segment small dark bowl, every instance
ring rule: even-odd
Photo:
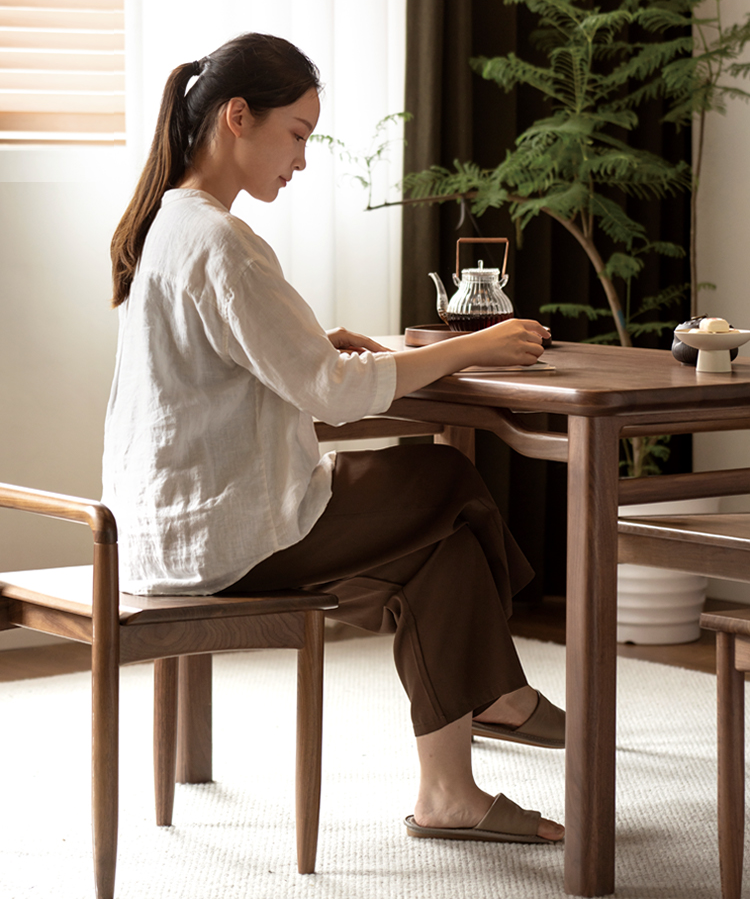
[[[696,348],[689,346],[681,341],[675,332],[671,349],[673,357],[679,362],[686,365],[696,366],[697,362],[698,351]]]

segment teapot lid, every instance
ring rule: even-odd
[[[484,268],[484,262],[480,258],[477,268],[466,268],[461,270],[462,280],[475,281],[498,280],[500,275],[500,268]]]

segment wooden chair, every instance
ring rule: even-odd
[[[0,574],[0,630],[19,626],[91,644],[92,648],[92,803],[94,868],[97,899],[112,899],[114,892],[118,820],[118,701],[119,665],[155,659],[154,754],[157,825],[171,825],[175,781],[194,783],[211,781],[211,652],[257,648],[294,648],[298,650],[296,792],[297,852],[299,873],[314,872],[318,832],[321,762],[324,610],[337,607],[336,597],[302,590],[232,596],[139,597],[119,593],[116,523],[110,510],[99,502],[0,484],[0,506],[87,524],[93,533],[93,565]]]
[[[744,738],[744,672],[750,671],[750,608],[702,614],[700,626],[717,632],[718,756],[718,828],[722,894],[725,899],[739,899],[742,885],[745,807]],[[618,523],[618,548],[620,561],[685,571],[701,575],[750,582],[750,514],[696,514],[658,518],[621,518]]]

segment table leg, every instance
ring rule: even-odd
[[[473,428],[448,426],[447,424],[441,433],[435,435],[433,439],[434,443],[450,445],[458,449],[468,457],[472,463],[475,462],[475,429]]]
[[[568,560],[566,662],[567,695],[565,889],[568,894],[591,897],[614,893],[615,822],[616,616],[617,509],[619,427],[612,418],[588,418],[571,416],[568,423],[569,445],[568,474]]]

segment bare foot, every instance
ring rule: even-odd
[[[564,835],[565,828],[560,824],[545,818],[541,818],[539,824],[537,831],[537,835],[543,838],[554,841],[558,841],[562,839]]]
[[[420,786],[413,818],[418,825],[433,828],[470,828],[476,826],[486,814],[493,802],[493,797],[479,788],[474,780],[471,763],[471,712],[435,731],[418,736],[416,740],[420,766]],[[534,711],[529,701],[538,702],[537,693],[530,688],[509,695],[519,701],[519,705],[531,706],[522,710],[519,725]],[[542,819],[537,826],[538,835],[546,839],[557,840],[562,838],[564,828],[547,819]]]
[[[493,797],[475,786],[470,793],[466,792],[453,795],[447,792],[425,796],[420,793],[414,812],[414,819],[420,826],[433,827],[469,828],[474,826],[485,816],[493,801]]]
[[[468,828],[476,826],[488,811],[493,801],[493,797],[478,788],[476,794],[468,799],[464,796],[458,805],[447,800],[439,804],[418,800],[414,815],[415,822],[423,827]],[[537,830],[537,835],[547,840],[558,841],[564,837],[564,827],[552,820],[541,818]]]

